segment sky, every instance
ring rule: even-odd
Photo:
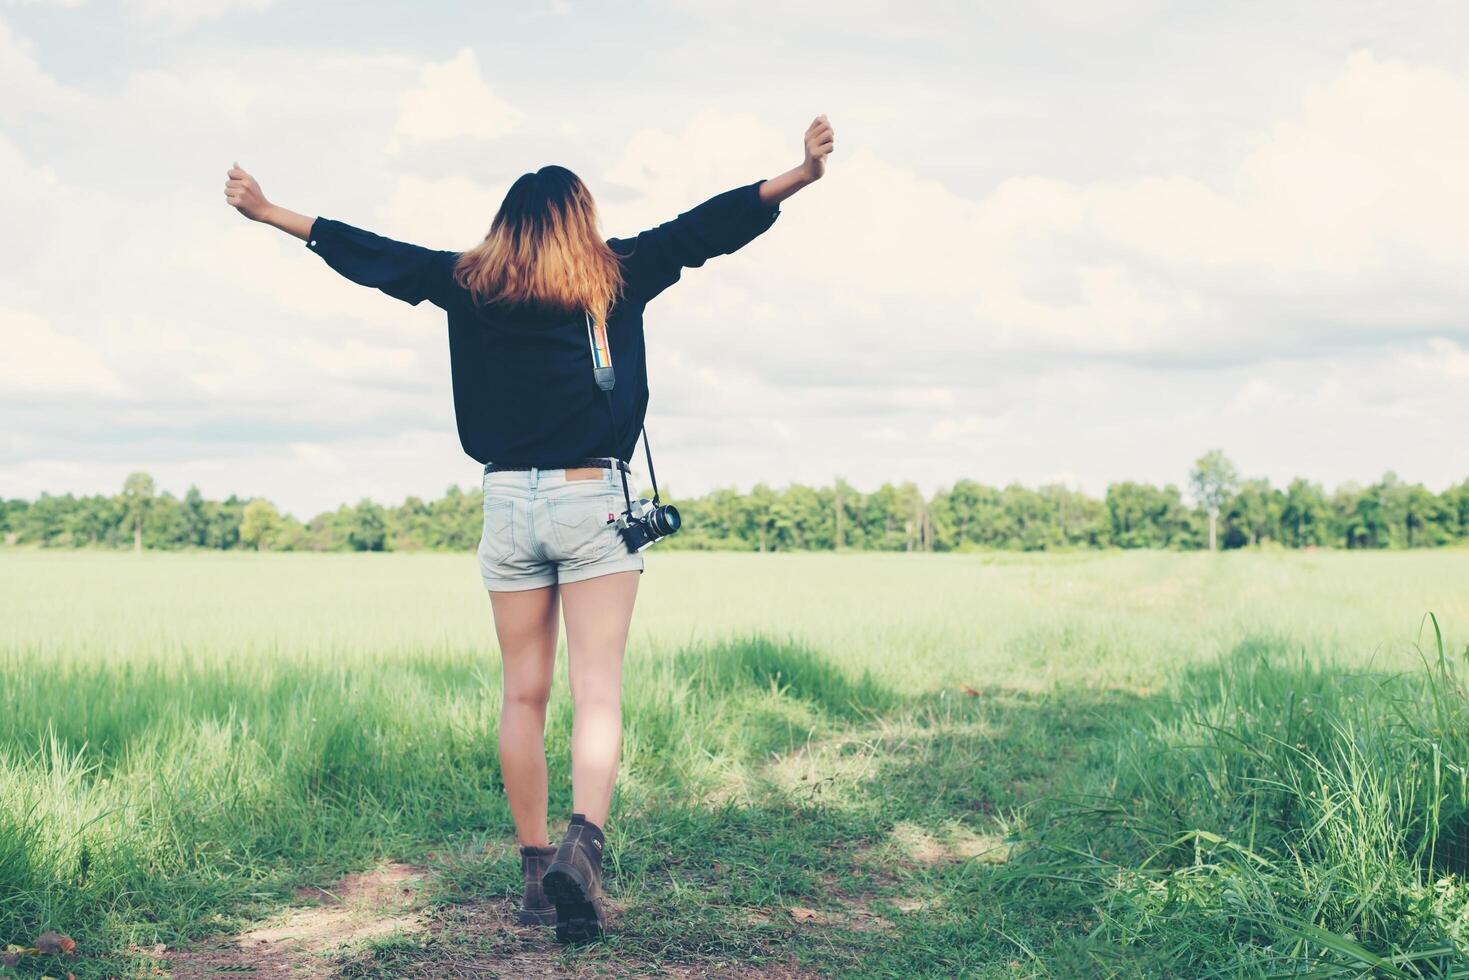
[[[166,491],[266,497],[301,518],[367,497],[388,504],[480,480],[455,437],[444,315],[341,280],[296,240],[240,217],[222,201],[225,170],[238,160],[277,203],[439,249],[477,243],[514,178],[550,162],[575,169],[597,197],[604,234],[627,238],[729,188],[775,176],[800,162],[803,129],[824,112],[837,130],[827,177],[788,200],[772,229],[737,253],[692,271],[647,308],[652,434],[660,476],[674,495],[844,478],[862,490],[911,479],[928,493],[966,477],[997,485],[1061,482],[1097,495],[1118,479],[1184,484],[1194,458],[1220,447],[1246,477],[1368,483],[1389,472],[1437,490],[1469,476],[1469,12],[1462,3],[1042,0],[1038,2],[662,0],[644,3],[313,3],[271,0],[0,0],[0,497],[118,491],[128,472],[147,470]]]

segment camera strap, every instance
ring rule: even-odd
[[[613,405],[612,394],[616,381],[605,323],[594,323],[589,311],[584,311],[595,382],[604,395],[613,443],[613,458],[617,458],[617,449],[620,442],[620,430],[617,424]],[[642,425],[641,435],[648,463],[649,474],[653,489],[652,503],[657,506],[660,500],[646,427]],[[620,470],[627,514],[631,515],[632,506],[626,470]]]

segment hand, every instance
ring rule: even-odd
[[[228,172],[224,192],[227,202],[247,218],[257,221],[263,220],[267,212],[272,206],[263,194],[255,178],[240,168],[237,162]]]
[[[834,150],[834,130],[824,114],[815,118],[804,135],[805,155],[802,167],[808,180],[814,181],[819,179],[824,175],[827,156]]]

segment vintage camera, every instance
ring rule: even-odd
[[[677,532],[681,526],[680,514],[676,507],[670,504],[658,504],[648,499],[640,499],[633,503],[632,508],[615,521],[618,532],[631,552],[638,553],[661,539]]]

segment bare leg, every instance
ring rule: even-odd
[[[620,701],[623,657],[640,576],[636,571],[619,572],[561,586],[568,649],[570,684],[575,709],[572,738],[573,811],[583,813],[588,821],[602,827],[608,814],[620,756],[622,725]]]
[[[544,846],[548,844],[547,811],[548,776],[544,745],[546,710],[553,677],[557,639],[557,586],[518,592],[490,592],[496,630],[503,659],[504,690],[499,735],[499,751],[503,780],[519,843],[523,846]]]

